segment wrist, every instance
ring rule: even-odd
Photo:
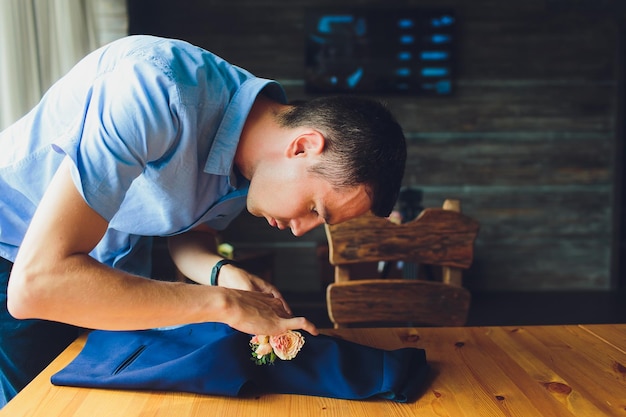
[[[226,265],[236,265],[235,261],[228,259],[222,259],[216,263],[213,267],[211,272],[210,283],[211,286],[218,286],[219,284],[219,277],[222,267]]]

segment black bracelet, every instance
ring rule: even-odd
[[[218,284],[218,277],[221,267],[228,264],[235,264],[234,260],[224,259],[219,260],[212,269],[210,280],[210,285],[213,286],[217,286]]]

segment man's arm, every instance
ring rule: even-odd
[[[33,218],[15,261],[8,288],[8,309],[17,318],[38,318],[62,322],[88,328],[111,329],[141,329],[188,323],[211,321],[222,322],[244,332],[262,334],[277,334],[290,329],[302,329],[315,334],[318,330],[304,318],[290,318],[284,310],[281,300],[260,292],[245,291],[200,285],[154,281],[111,268],[96,261],[88,255],[105,233],[108,222],[87,205],[75,187],[71,178],[69,160],[65,159],[47,190]]]
[[[168,247],[173,260],[177,267],[185,276],[194,281],[202,284],[209,285],[212,268],[222,257],[217,254],[216,236],[217,232],[204,224],[183,234],[168,237]],[[248,291],[256,291],[269,294],[281,301],[287,313],[291,314],[290,308],[277,288],[261,278],[231,264],[227,264],[220,269],[218,280],[218,286]]]

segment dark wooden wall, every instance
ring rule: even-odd
[[[472,290],[543,290],[608,289],[611,285],[611,259],[615,210],[614,206],[618,110],[618,27],[615,15],[620,0],[535,0],[523,1],[503,0],[389,1],[345,0],[340,6],[395,6],[454,7],[459,23],[458,66],[455,96],[447,98],[383,96],[405,129],[409,144],[409,158],[404,184],[424,191],[424,206],[440,206],[444,198],[461,198],[463,211],[481,222],[475,262],[466,279]],[[306,7],[339,5],[336,1],[304,0],[129,1],[130,33],[148,33],[184,39],[210,50],[260,76],[277,79],[283,83],[290,99],[307,98],[304,88],[304,44],[303,21]],[[322,227],[299,239],[269,228],[263,220],[243,214],[224,236],[239,247],[259,247],[276,249],[276,283],[285,291],[317,290],[320,286],[320,268],[315,249],[326,240]]]

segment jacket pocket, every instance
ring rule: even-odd
[[[133,363],[141,354],[146,348],[148,346],[144,345],[141,345],[131,354],[123,361],[116,367],[112,373],[112,375],[117,375]]]

